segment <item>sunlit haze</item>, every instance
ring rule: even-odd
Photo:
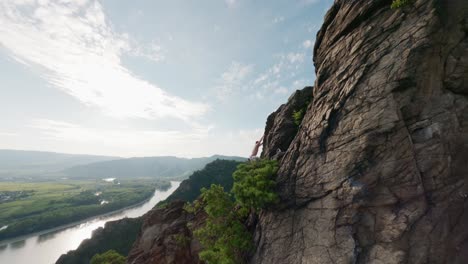
[[[316,33],[332,0],[264,1],[231,0],[193,1],[54,0],[1,0],[0,5],[0,109],[0,149],[18,149],[121,156],[148,156],[171,155],[183,157],[198,157],[216,154],[248,156],[253,144],[262,134],[267,116],[286,100],[293,91],[314,83],[312,52]]]

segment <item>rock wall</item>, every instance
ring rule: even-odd
[[[264,146],[262,152],[262,157],[272,157],[276,155],[279,149],[282,152],[286,151],[297,133],[299,127],[294,122],[293,116],[294,112],[306,107],[312,100],[312,93],[313,87],[306,87],[301,90],[298,90],[291,95],[287,103],[280,106],[278,110],[271,114],[267,119],[265,131],[270,131],[264,135]]]
[[[193,239],[193,235],[189,227],[198,228],[203,222],[206,216],[201,212],[194,214],[188,213],[183,208],[186,202],[182,201],[175,201],[163,208],[155,208],[145,215],[142,229],[131,250],[128,257],[127,263],[132,264],[150,264],[154,263],[163,264],[197,264],[201,263],[198,257],[201,246],[197,240]]]
[[[278,177],[278,190],[282,202],[276,207],[261,213],[255,233],[256,251],[250,262],[258,264],[289,263],[465,263],[468,258],[468,189],[467,184],[468,172],[468,0],[416,0],[413,5],[396,10],[389,9],[392,0],[335,0],[318,34],[314,51],[314,60],[317,77],[313,91],[313,98],[298,133],[294,137],[281,161]],[[289,127],[267,125],[264,157],[272,157],[273,142],[287,136]],[[282,123],[273,115],[268,123]]]

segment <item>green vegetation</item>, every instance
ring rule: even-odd
[[[243,210],[235,210],[235,203],[229,193],[225,192],[223,187],[219,185],[212,185],[210,189],[202,189],[201,201],[203,209],[207,214],[207,218],[203,227],[194,231],[195,236],[203,246],[204,250],[200,251],[199,258],[209,264],[233,264],[242,262],[242,253],[248,251],[252,246],[252,238],[250,234],[246,229],[243,223],[246,216]],[[200,204],[196,204],[195,207],[200,207]]]
[[[297,109],[294,110],[293,113],[292,117],[295,125],[298,126],[300,126],[304,117],[306,112],[307,112],[307,108],[310,103],[310,99],[308,99],[302,106]]]
[[[212,184],[219,184],[228,190],[232,188],[233,184],[233,179],[232,175],[233,173],[241,162],[230,160],[216,160],[206,165],[202,170],[195,171],[188,179],[183,181],[178,189],[173,193],[164,201],[158,204],[158,205],[170,202],[176,200],[181,200],[189,202],[193,202],[196,198],[200,196],[200,190],[203,188],[208,188]]]
[[[305,112],[305,108],[303,108],[293,112],[293,117],[295,125],[298,126],[301,124],[304,117]]]
[[[245,163],[239,165],[237,170],[233,173],[234,183],[232,191],[238,203],[245,208],[251,208],[258,210],[267,206],[272,203],[277,202],[278,198],[277,194],[273,190],[276,184],[273,178],[276,174],[278,169],[278,165],[276,160],[268,160],[264,159]]]
[[[186,246],[190,244],[191,240],[191,239],[183,234],[177,234],[173,235],[173,237],[176,242],[179,246]]]
[[[223,187],[215,184],[211,185],[210,189],[203,188],[200,199],[194,202],[193,205],[187,204],[186,211],[193,212],[199,210],[203,210],[207,213],[207,218],[203,227],[194,230],[194,234],[203,246],[203,250],[199,253],[200,259],[209,264],[213,264],[217,263],[228,264],[243,263],[243,256],[252,248],[252,238],[244,223],[250,212],[260,210],[277,201],[278,197],[274,191],[275,183],[273,179],[278,169],[277,161],[263,160],[254,161],[240,164],[234,174],[234,185],[231,193],[225,192]]]
[[[170,183],[145,180],[132,180],[122,181],[118,184],[99,180],[91,180],[87,181],[68,181],[34,182],[19,183],[15,182],[0,183],[0,195],[3,201],[0,205],[0,226],[9,226],[0,232],[0,240],[31,233],[82,220],[97,215],[113,211],[136,204],[150,198],[156,188],[168,188]],[[18,195],[9,196],[13,193]]]
[[[102,254],[97,254],[91,259],[90,264],[125,264],[126,262],[126,258],[115,251],[114,250],[110,250]]]
[[[412,3],[412,0],[394,0],[391,5],[392,10],[393,9],[400,8],[406,6],[407,6]]]
[[[94,234],[92,239],[88,240],[81,244],[78,250],[70,251],[66,254],[62,255],[57,264],[76,264],[89,263],[92,256],[113,249],[124,256],[128,255],[133,243],[136,239],[141,227],[142,217],[133,219],[124,219],[110,223],[104,230],[106,232],[101,232]],[[211,183],[221,184],[225,189],[231,189],[233,184],[232,174],[240,163],[237,161],[218,159],[208,164],[201,170],[194,172],[188,179],[183,181],[178,189],[170,196],[166,200],[159,203],[155,208],[165,208],[174,200],[183,200],[189,202],[193,202],[201,193],[200,189],[204,187],[209,187]],[[190,242],[190,238],[180,234],[175,234],[174,239],[178,245],[185,245]]]

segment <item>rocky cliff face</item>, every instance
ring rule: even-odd
[[[275,207],[264,210],[248,224],[254,234],[255,250],[249,262],[258,264],[341,263],[466,263],[468,256],[468,76],[468,2],[464,0],[415,0],[413,5],[396,10],[389,9],[392,0],[335,0],[317,37],[314,54],[317,79],[314,88],[309,87],[297,92],[267,119],[263,157],[279,159],[280,168],[277,177],[277,190],[282,200]],[[129,256],[129,263],[200,263],[197,257],[200,247],[187,227],[189,223],[196,226],[203,224],[203,216],[189,214],[182,209],[183,203],[174,202],[164,209],[154,209],[146,219],[141,232]],[[291,114],[308,104],[307,111],[300,127],[294,124]]]
[[[203,222],[205,217],[201,212],[195,215],[187,212],[183,209],[185,202],[181,201],[171,202],[166,208],[154,209],[145,215],[144,222],[140,233],[132,249],[129,254],[127,263],[134,264],[148,264],[152,263],[167,264],[196,264],[200,263],[198,256],[200,249],[200,244],[194,239],[191,231],[188,226],[198,228]]]
[[[264,136],[264,145],[262,153],[262,157],[273,157],[278,154],[278,151],[283,152],[288,149],[294,137],[298,131],[298,125],[294,124],[293,113],[308,106],[306,105],[312,101],[312,91],[313,87],[305,87],[304,89],[298,90],[289,98],[287,103],[282,105],[273,113],[267,119],[265,131],[269,131]]]
[[[250,262],[260,264],[285,263],[466,263],[468,256],[468,110],[468,0],[418,0],[411,6],[396,10],[389,9],[391,0],[335,0],[317,37],[314,53],[317,80],[313,92],[313,98],[297,135],[289,133],[289,126],[282,126],[277,112],[270,117],[267,125],[264,157],[272,157],[276,142],[292,140],[280,162],[277,187],[282,201],[277,207],[260,213],[255,233],[256,251]]]

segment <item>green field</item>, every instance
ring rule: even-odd
[[[9,226],[0,232],[0,240],[52,228],[123,208],[143,201],[151,197],[156,188],[164,189],[170,186],[169,182],[150,179],[134,179],[110,182],[106,182],[102,180],[83,180],[77,181],[67,180],[43,182],[0,182],[0,227]]]

